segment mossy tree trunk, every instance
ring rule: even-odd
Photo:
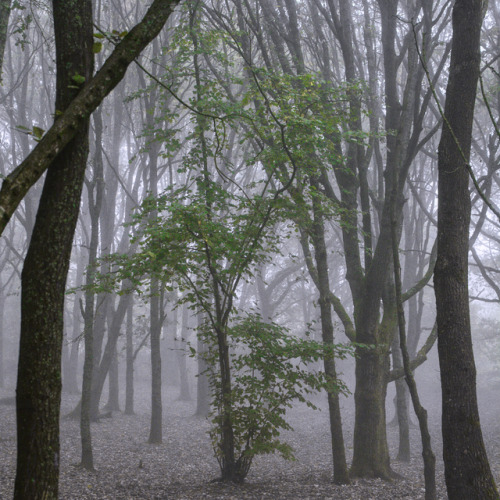
[[[61,389],[61,361],[65,288],[75,228],[79,212],[81,195],[88,152],[88,119],[80,123],[79,129],[74,137],[54,159],[48,169],[29,247],[22,272],[21,331],[16,400],[18,454],[14,498],[30,500],[57,498],[59,473],[59,420]],[[53,0],[53,11],[57,67],[56,110],[64,111],[78,92],[73,78],[75,74],[90,79],[93,71],[93,55],[92,4],[90,0]]]

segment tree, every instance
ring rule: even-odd
[[[442,134],[438,152],[439,185],[438,206],[438,249],[434,280],[436,298],[439,360],[441,368],[443,453],[447,490],[450,499],[499,499],[488,461],[483,441],[477,405],[476,386],[476,371],[473,353],[469,311],[468,278],[469,229],[471,206],[469,191],[469,162],[473,119],[480,62],[480,37],[483,14],[483,0],[457,0],[453,9],[453,36],[449,78],[447,87]]]
[[[275,236],[268,224],[281,205],[274,206],[275,199],[258,193],[252,197],[232,194],[201,176],[195,193],[189,189],[169,190],[157,199],[148,198],[136,218],[139,228],[140,252],[132,257],[116,257],[120,267],[110,281],[128,276],[138,288],[146,274],[149,281],[162,282],[163,287],[180,286],[185,292],[182,300],[195,309],[204,311],[206,319],[199,334],[208,349],[202,355],[206,362],[212,390],[212,428],[210,432],[215,455],[220,463],[222,481],[243,482],[256,455],[278,451],[285,459],[293,457],[291,448],[279,439],[280,429],[291,429],[285,419],[285,410],[294,399],[310,404],[306,397],[309,392],[325,389],[332,393],[344,390],[343,384],[323,372],[315,373],[305,369],[304,365],[321,358],[344,357],[352,353],[352,347],[307,341],[288,335],[284,328],[263,321],[256,315],[239,315],[233,306],[239,282],[251,276],[254,265],[265,260],[268,250],[274,249]]]
[[[31,185],[48,169],[31,241],[22,274],[22,319],[16,402],[17,408],[18,458],[14,498],[25,499],[56,498],[58,489],[59,451],[59,414],[61,387],[60,375],[65,287],[74,232],[78,215],[88,150],[88,121],[90,114],[123,76],[127,67],[139,53],[159,33],[177,1],[155,1],[142,21],[121,42],[93,80],[93,24],[90,0],[65,2],[53,0],[53,12],[56,41],[57,74],[56,119],[51,129],[24,162],[4,180],[0,197],[4,196],[2,203],[3,227]],[[81,89],[82,82],[90,82]]]
[[[88,153],[88,119],[81,122],[74,137],[50,164],[45,181],[30,244],[22,272],[21,321],[21,333],[16,398],[18,451],[15,490],[15,499],[57,498],[58,488],[59,452],[59,415],[61,388],[61,357],[65,288],[74,232],[77,220]],[[65,2],[54,0],[53,9],[57,69],[56,110],[65,111],[79,90],[81,82],[91,78],[93,70],[93,53],[92,6],[90,0]]]
[[[96,264],[99,235],[99,217],[102,205],[103,193],[103,171],[102,150],[97,146],[94,161],[92,180],[86,183],[87,187],[89,210],[91,222],[91,231],[89,247],[88,267],[86,281],[88,287],[85,293],[84,326],[84,333],[85,355],[83,372],[80,420],[81,444],[81,466],[89,470],[94,470],[90,425],[91,415],[91,400],[92,378],[94,359],[93,355],[94,329],[95,295],[89,285],[93,285]],[[102,139],[102,118],[100,110],[94,116],[94,125],[97,145]]]

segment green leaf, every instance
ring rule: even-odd
[[[103,46],[101,42],[95,42],[93,45],[92,50],[94,54],[100,53],[102,49]]]
[[[86,80],[85,77],[77,73],[75,73],[71,78],[76,84],[80,85],[84,84]]]

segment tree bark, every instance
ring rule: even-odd
[[[74,232],[79,212],[81,194],[88,152],[88,119],[80,121],[74,137],[49,165],[30,243],[22,272],[21,331],[16,399],[18,452],[14,499],[34,499],[57,498],[59,471],[59,418],[61,391],[61,361],[65,288]],[[90,80],[93,70],[93,56],[92,5],[90,0],[53,0],[53,9],[57,70],[56,109],[65,110],[75,96],[73,76],[79,74]]]
[[[480,38],[483,2],[479,0],[456,0],[453,10],[453,35],[449,78],[447,87],[443,129],[438,154],[439,187],[438,210],[438,251],[434,279],[436,299],[438,334],[438,350],[441,373],[443,452],[447,490],[450,499],[498,499],[499,495],[491,472],[483,441],[477,404],[476,385],[476,371],[473,353],[469,310],[468,277],[469,228],[471,208],[468,166],[470,152],[473,118],[480,63]]]

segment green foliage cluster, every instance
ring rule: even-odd
[[[348,390],[340,380],[328,380],[324,372],[309,369],[308,365],[330,356],[342,359],[355,353],[352,345],[328,345],[308,339],[292,336],[285,327],[272,323],[266,323],[255,313],[237,319],[227,332],[230,342],[233,379],[231,397],[231,421],[233,425],[236,467],[238,478],[243,481],[251,465],[253,458],[257,455],[278,452],[284,459],[294,459],[293,449],[279,437],[283,430],[293,430],[286,418],[286,410],[291,407],[293,402],[301,402],[314,409],[315,405],[309,398],[312,394],[322,390],[346,394]],[[210,418],[213,424],[210,433],[215,454],[219,461],[223,460],[221,449],[224,403],[221,397],[220,376],[216,369],[218,352],[210,326],[206,325],[201,333],[204,341],[211,348],[202,355],[209,364],[209,374],[214,397],[213,408]],[[191,349],[194,356],[196,351]]]

